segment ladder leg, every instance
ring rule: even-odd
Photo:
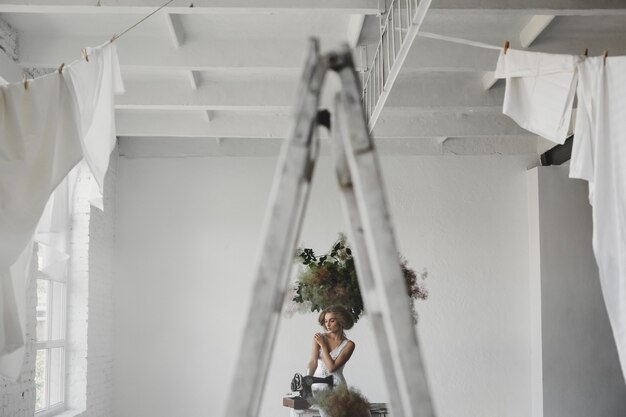
[[[357,275],[367,315],[373,330],[386,383],[389,400],[394,417],[405,417],[402,406],[395,370],[391,356],[391,348],[389,344],[389,338],[384,324],[372,271],[369,263],[365,261],[367,253],[361,218],[359,213],[351,176],[348,167],[344,146],[339,135],[333,134],[331,142],[335,161],[338,181],[341,191],[343,212],[349,228],[349,237],[354,253],[353,257],[357,271]],[[334,132],[342,130],[343,117],[336,117],[333,121]],[[339,109],[339,94],[335,100],[335,109]],[[340,112],[334,111],[335,116]]]
[[[345,152],[354,185],[357,206],[362,220],[367,254],[378,293],[384,325],[386,329],[396,376],[398,376],[397,384],[405,416],[424,417],[434,416],[424,367],[406,293],[406,289],[397,250],[378,161],[373,142],[368,132],[360,100],[358,80],[352,65],[344,65],[336,69],[342,82],[340,105],[338,109],[339,115],[345,121],[340,124]]]
[[[288,141],[283,146],[274,179],[261,237],[261,246],[256,268],[253,293],[254,297],[250,306],[225,413],[225,417],[257,417],[277,331],[284,294],[287,287],[289,273],[309,191],[309,187],[317,151],[319,147],[314,132],[320,91],[327,68],[319,57],[317,43],[312,41],[300,85],[297,104],[295,110],[295,121],[291,128]]]

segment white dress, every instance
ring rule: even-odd
[[[340,367],[333,372],[329,372],[324,363],[322,359],[322,354],[321,350],[320,350],[317,362],[317,367],[314,376],[324,378],[330,375],[333,375],[334,383],[334,387],[341,383],[345,384],[346,382],[345,378],[343,374],[343,369],[345,364]],[[347,344],[349,340],[344,338],[341,343],[330,352],[329,353],[332,359],[335,361]],[[326,384],[313,384],[312,387],[314,390],[327,388]]]
[[[322,354],[320,350],[317,362],[317,367],[314,376],[324,378],[332,374],[335,387],[340,384],[347,384],[343,374],[343,370],[345,363],[333,372],[329,372],[322,359]],[[329,353],[332,359],[335,361],[350,340],[344,338],[341,343],[330,352]],[[318,383],[311,386],[313,391],[328,389],[328,385],[326,384]],[[321,417],[330,417],[321,409],[319,409]]]

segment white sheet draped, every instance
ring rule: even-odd
[[[588,59],[579,65],[578,108],[570,168],[570,177],[583,179],[589,181],[589,199],[593,209],[593,247],[598,266],[602,291],[617,347],[623,374],[626,379],[626,109],[624,105],[626,94],[626,57],[608,57],[605,65],[602,56]]]
[[[63,273],[67,257],[68,229],[60,218],[71,212],[71,185],[68,179],[55,198],[49,199],[52,193],[75,165],[84,157],[101,188],[108,165],[110,153],[115,144],[114,93],[123,91],[118,59],[114,44],[106,44],[89,50],[89,62],[80,60],[70,64],[62,75],[57,72],[29,81],[27,90],[21,83],[0,86],[0,297],[2,304],[0,311],[0,372],[14,379],[18,376],[23,359],[25,294],[24,289],[28,279],[34,231],[39,221],[37,239],[41,244],[44,272],[50,274]],[[41,216],[49,200],[47,214]]]
[[[501,52],[496,71],[496,78],[507,78],[503,112],[509,115],[521,126],[548,139],[562,144],[566,135],[573,104],[573,93],[576,89],[578,106],[570,168],[570,177],[583,179],[589,182],[589,199],[593,209],[593,249],[598,266],[602,291],[618,352],[622,373],[626,381],[626,105],[626,57],[600,57],[586,58],[578,56],[556,55],[508,49],[506,56]]]
[[[572,112],[572,108],[576,87],[576,66],[580,60],[579,56],[548,54],[509,49],[507,53],[500,53],[495,73],[495,78],[506,78],[506,87],[503,106],[503,112],[514,120],[522,127],[545,138],[560,144],[564,143],[568,133]]]

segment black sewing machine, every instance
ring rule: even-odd
[[[324,378],[312,376],[308,375],[304,376],[296,372],[291,382],[291,388],[292,392],[298,391],[301,397],[305,399],[312,397],[312,392],[311,385],[318,383],[322,383],[327,384],[331,389],[334,385],[334,380],[332,375]]]

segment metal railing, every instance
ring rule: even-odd
[[[408,53],[409,48],[415,38],[427,11],[430,6],[431,0],[392,0],[386,12],[381,18],[381,27],[379,41],[373,58],[367,71],[363,85],[363,101],[369,129],[372,130],[381,112],[389,92]]]

